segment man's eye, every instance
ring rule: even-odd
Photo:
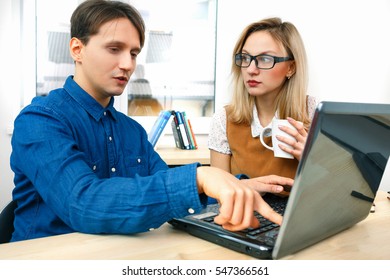
[[[109,48],[110,52],[115,53],[119,52],[119,48],[115,47],[111,47]]]

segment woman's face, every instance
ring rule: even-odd
[[[293,61],[280,62],[275,64],[273,68],[269,69],[257,69],[255,61],[252,61],[250,65],[246,68],[241,68],[241,72],[245,86],[249,94],[255,96],[262,96],[264,97],[272,95],[276,97],[282,86],[286,80],[288,75],[292,75],[292,65]],[[258,31],[251,34],[247,39],[241,52],[254,56],[265,54],[280,57],[286,57],[287,53],[281,44],[274,40],[267,31]]]

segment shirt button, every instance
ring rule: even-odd
[[[141,163],[141,159],[139,157],[137,160],[138,163]]]
[[[104,112],[104,116],[106,116],[106,114],[108,113]]]
[[[94,172],[97,168],[97,166],[95,164],[92,169],[93,169]]]
[[[108,141],[112,141],[112,137],[110,135],[108,139],[110,140]]]
[[[188,213],[192,214],[195,213],[194,209],[190,208],[188,209]]]
[[[155,229],[153,228],[149,228],[149,231],[153,231]]]
[[[111,169],[112,172],[116,172],[116,168],[114,167],[112,168]]]

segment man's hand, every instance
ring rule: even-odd
[[[235,231],[242,230],[249,227],[256,227],[260,224],[254,215],[254,211],[256,211],[264,217],[269,220],[280,225],[282,222],[282,216],[274,211],[262,198],[258,191],[248,186],[229,173],[214,167],[198,167],[197,172],[198,193],[203,193],[218,200],[221,206],[219,215],[215,217],[214,221],[228,230]]]

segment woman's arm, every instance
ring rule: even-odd
[[[225,154],[212,150],[210,150],[210,164],[212,167],[216,167],[231,173],[230,166],[230,159],[231,155],[229,154]]]

